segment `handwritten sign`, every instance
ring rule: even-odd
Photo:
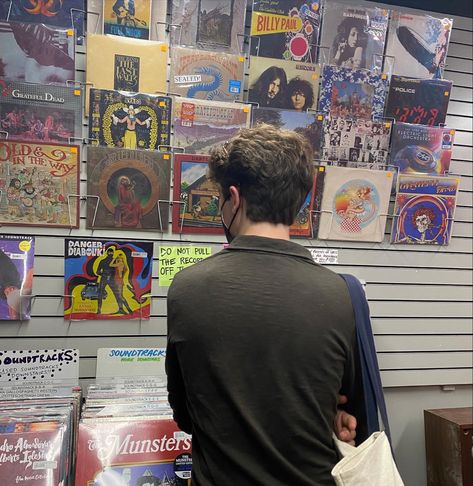
[[[166,348],[99,348],[97,355],[97,365],[96,374],[97,378],[125,377],[134,376],[165,376],[165,364]]]
[[[159,286],[165,287],[170,286],[175,275],[181,270],[211,256],[212,251],[211,247],[203,246],[161,246],[159,249]]]
[[[309,250],[314,261],[322,265],[333,265],[338,264],[338,249],[320,248],[310,248]]]

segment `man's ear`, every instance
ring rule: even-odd
[[[233,214],[234,212],[235,214],[241,204],[241,196],[237,187],[233,185],[229,187],[230,201]]]

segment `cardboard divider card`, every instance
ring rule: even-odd
[[[139,376],[161,376],[165,377],[165,368],[164,368],[166,352],[165,348],[99,348],[97,354],[97,364],[96,375],[98,379],[105,378]]]

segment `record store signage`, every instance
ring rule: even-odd
[[[96,374],[97,378],[127,377],[132,376],[165,376],[165,368],[164,368],[166,352],[165,348],[99,348],[97,354],[97,365]]]

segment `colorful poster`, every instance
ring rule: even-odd
[[[390,23],[390,27],[387,41],[386,56],[391,56],[391,60],[387,59],[386,63],[393,62],[392,74],[410,77],[428,79],[442,79],[453,21],[447,18],[440,19],[426,15],[416,15],[409,13],[393,11]]]
[[[64,318],[71,320],[97,320],[150,319],[153,243],[144,241],[126,241],[65,238],[65,281]]]
[[[212,248],[208,246],[161,246],[159,249],[159,286],[164,287],[169,287],[171,284],[176,274],[183,269],[193,265],[212,255]]]
[[[394,211],[394,218],[391,239],[391,243],[412,244],[448,245],[451,237],[456,204],[456,198],[460,180],[455,177],[449,177],[403,174],[399,174],[396,199]]]
[[[104,34],[108,34],[139,39],[150,39],[151,11],[151,0],[103,0],[103,30]]]
[[[250,56],[249,82],[248,101],[257,104],[262,108],[266,107],[273,108],[290,109],[298,111],[305,111],[316,108],[319,88],[320,66],[308,63],[287,60]]]
[[[78,146],[4,140],[0,140],[0,224],[32,226],[77,228],[79,224],[79,189],[80,155]]]
[[[34,237],[30,236],[0,235],[0,320],[25,320],[30,318],[32,286],[33,281],[34,261]],[[0,381],[3,381],[2,361],[3,363],[3,353],[0,353]]]
[[[89,123],[89,139],[93,145],[131,149],[156,149],[161,145],[170,145],[172,102],[170,97],[164,96],[96,89],[92,88],[90,92]]]
[[[321,0],[253,0],[250,34],[250,51],[251,55],[273,58],[315,63],[317,59],[317,48],[321,18]]]
[[[163,231],[168,228],[171,162],[171,154],[156,151],[134,150],[89,146],[88,150],[87,169],[87,228],[118,228],[123,230],[152,229]],[[166,201],[160,204],[159,200]]]
[[[453,81],[437,79],[415,79],[392,75],[391,79],[386,107],[385,116],[394,119],[399,122],[410,123],[432,126],[437,126],[445,123]]]
[[[324,8],[322,30],[320,44],[328,48],[328,52],[320,50],[319,61],[338,66],[357,69],[364,68],[381,72],[383,64],[383,58],[389,15],[389,10],[378,8],[368,8],[349,6],[326,1]]]
[[[41,24],[0,21],[0,44],[2,48],[0,52],[0,77],[15,81],[24,81],[29,83],[50,84],[48,83],[66,84],[66,81],[75,79],[75,47],[73,30],[62,30]]]
[[[314,167],[314,172],[313,185],[306,197],[301,208],[296,217],[294,223],[290,227],[290,236],[303,237],[312,237],[312,230],[313,208],[315,196],[316,184],[316,179],[318,174],[318,170]]]

